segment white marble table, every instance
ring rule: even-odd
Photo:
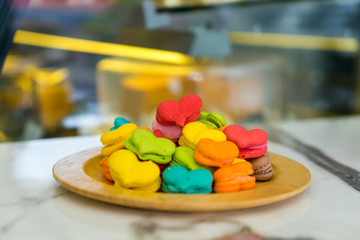
[[[35,239],[39,240],[68,239],[80,240],[89,239],[132,239],[166,240],[177,239],[186,240],[219,239],[226,240],[253,239],[294,239],[313,240],[327,239],[360,239],[360,192],[313,162],[306,156],[285,145],[269,141],[269,150],[291,158],[301,163],[309,169],[312,175],[311,185],[306,191],[295,197],[278,203],[250,209],[215,213],[169,213],[134,209],[117,206],[81,197],[62,188],[52,177],[52,167],[57,160],[73,153],[100,145],[98,136],[52,139],[0,144],[0,240]],[[321,150],[334,159],[360,171],[360,116],[351,117],[288,122],[275,124],[281,129],[295,136],[301,141]]]

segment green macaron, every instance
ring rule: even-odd
[[[173,155],[173,159],[170,163],[170,166],[178,165],[182,166],[188,170],[203,169],[207,170],[212,173],[217,169],[213,167],[210,167],[199,164],[195,159],[194,156],[195,151],[188,147],[182,146],[180,146],[175,149],[175,153]]]
[[[197,121],[204,123],[207,126],[216,129],[218,129],[226,125],[226,121],[223,116],[217,113],[213,112],[209,113],[205,112],[201,112],[199,119]]]
[[[124,145],[126,149],[130,150],[137,154],[138,157],[143,160],[151,160],[156,163],[163,164],[170,162],[175,151],[175,144],[171,140],[164,138],[159,138],[155,137],[153,133],[147,130],[143,129],[137,129],[132,133],[131,137],[126,140]]]

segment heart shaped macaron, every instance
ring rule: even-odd
[[[173,193],[182,193],[193,194],[208,193],[212,192],[212,183],[213,179],[212,174],[208,171],[204,169],[198,169],[189,171],[185,168],[181,166],[171,166],[166,169],[163,173],[163,179],[162,188],[164,192]]]
[[[101,137],[100,140],[104,146],[101,151],[103,156],[110,156],[114,151],[125,148],[124,147],[125,142],[137,128],[136,124],[132,123],[127,123],[120,126],[116,129],[105,132]]]
[[[209,113],[205,112],[201,112],[199,119],[197,121],[204,123],[205,125],[214,129],[218,129],[226,125],[226,121],[223,116],[217,113],[213,112]]]
[[[255,158],[259,157],[263,155],[267,152],[267,142],[268,136],[265,131],[261,129],[247,130],[239,125],[229,125],[222,131],[225,133],[228,140],[234,142],[238,146],[239,150],[239,158]]]
[[[214,183],[214,191],[217,193],[235,192],[237,191],[250,189],[254,188],[256,184],[254,176],[250,176],[253,172],[252,165],[250,162],[244,161],[232,165],[220,168],[213,173]]]
[[[120,187],[132,189],[136,189],[150,191],[154,192],[158,190],[161,184],[160,171],[158,166],[154,163],[150,161],[145,161],[143,162],[139,161],[135,153],[125,149],[122,149],[115,152],[109,157],[108,162],[110,173],[113,178],[115,183],[114,187]]]
[[[165,164],[171,161],[173,153],[175,152],[175,144],[171,140],[164,138],[159,138],[155,137],[153,133],[147,130],[143,129],[136,129],[132,134],[130,138],[125,141],[125,148],[126,148],[136,153],[139,158],[143,160],[151,160],[157,163],[161,164]]]
[[[194,156],[195,151],[192,149],[184,146],[180,146],[178,147],[177,147],[173,156],[173,160],[170,162],[170,166],[179,165],[184,167],[189,171],[197,169],[203,169],[207,170],[212,173],[217,169],[213,167],[210,167],[199,164],[195,159]]]
[[[172,100],[168,100],[163,102],[158,105],[157,110],[156,119],[159,124],[166,125],[176,125],[180,127],[184,127],[188,123],[197,120],[199,117],[201,112],[200,109],[202,105],[202,101],[201,98],[194,94],[188,94],[183,97],[179,102]]]
[[[213,140],[216,141],[225,141],[226,139],[226,135],[222,132],[218,130],[209,128],[204,124],[200,122],[191,122],[186,125],[182,130],[182,135],[179,140],[179,145],[182,146],[186,146],[194,150],[195,150],[199,141],[204,138],[208,138]]]
[[[205,138],[199,141],[197,148],[195,152],[194,156],[197,162],[205,166],[222,167],[231,165],[234,160],[238,155],[239,151],[238,147],[234,143],[229,141],[225,141],[217,142],[211,139]]]

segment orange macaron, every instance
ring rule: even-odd
[[[223,167],[215,171],[213,175],[214,183],[214,192],[219,193],[236,192],[242,190],[246,190],[254,188],[256,184],[256,180],[254,176],[249,176],[253,174],[252,163],[245,161],[239,162],[230,166]]]
[[[109,157],[105,157],[102,161],[100,161],[101,166],[102,164],[102,171],[101,169],[100,173],[103,174],[106,179],[112,182],[114,181],[110,173],[108,162]]]
[[[231,165],[233,161],[239,154],[239,150],[237,146],[233,143],[229,141],[223,141],[217,142],[211,139],[206,138],[199,140],[196,150],[194,154],[195,160],[199,163],[206,166],[218,167],[222,167]]]

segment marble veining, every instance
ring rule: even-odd
[[[10,207],[16,207],[17,209],[21,209],[21,213],[16,216],[16,217],[8,219],[8,221],[4,223],[2,223],[1,228],[1,232],[0,230],[1,235],[5,234],[12,228],[20,221],[26,217],[29,213],[31,211],[39,205],[54,199],[62,196],[70,193],[64,189],[63,192],[59,193],[56,194],[47,198],[42,198],[26,197],[26,196],[21,199],[21,201],[2,204],[0,204],[0,210],[3,209]]]
[[[360,172],[354,169],[339,162],[325,154],[324,152],[317,148],[304,143],[285,131],[280,130],[275,128],[267,128],[267,132],[268,132],[270,136],[270,140],[279,143],[283,144],[292,148],[296,150],[307,157],[312,161],[318,165],[322,167],[342,180],[360,192]]]
[[[230,236],[239,236],[247,234],[252,233],[251,228],[238,221],[230,219],[203,219],[191,220],[187,222],[181,224],[166,226],[159,224],[155,222],[150,219],[145,219],[141,221],[134,222],[131,226],[133,229],[135,236],[141,239],[147,238],[152,239],[165,240],[166,238],[161,237],[166,233],[170,233],[175,236],[185,232],[189,233],[188,239],[195,239],[190,237],[197,228],[204,228],[204,226],[213,226],[221,224],[227,225],[227,228],[234,229],[234,232],[231,232]],[[230,237],[228,236],[223,236],[215,239],[221,239],[224,237]],[[228,233],[224,235],[229,235]]]

